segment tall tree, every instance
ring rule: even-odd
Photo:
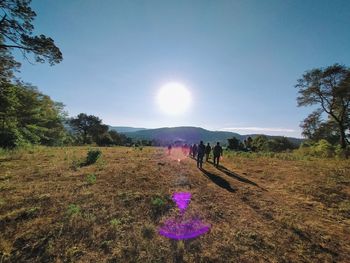
[[[319,114],[326,113],[331,121],[335,123],[339,134],[339,142],[342,148],[345,149],[348,143],[347,136],[346,134],[349,129],[350,97],[350,69],[338,64],[334,64],[334,65],[324,68],[313,69],[305,73],[297,82],[296,88],[298,88],[299,97],[297,98],[298,106],[306,106],[317,105],[321,108],[317,110]],[[317,120],[313,117],[317,117],[314,112],[307,118]]]
[[[0,50],[9,50],[16,49],[21,51],[25,58],[30,54],[34,55],[35,62],[48,62],[52,65],[62,61],[62,54],[59,48],[55,44],[53,39],[42,34],[38,35],[33,35],[34,29],[33,22],[36,14],[30,7],[31,0],[0,0],[0,8],[1,12],[0,23]]]
[[[52,101],[48,96],[41,93],[34,87],[18,83],[16,85],[8,83],[4,83],[0,89],[0,147],[14,147],[29,143],[32,144],[58,145],[62,144],[66,134],[62,122],[64,116],[63,111],[63,105]]]
[[[88,115],[84,113],[80,113],[77,117],[73,118],[70,119],[69,123],[70,125],[77,134],[79,139],[80,139],[83,144],[87,144],[93,142],[98,142],[100,136],[106,134],[108,130],[108,126],[103,124],[102,125],[102,120],[97,117],[92,115]]]

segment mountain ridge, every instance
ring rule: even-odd
[[[201,140],[212,143],[220,142],[221,144],[226,145],[229,138],[235,137],[241,141],[245,140],[249,136],[253,138],[259,135],[263,135],[270,139],[276,138],[285,137],[295,144],[299,145],[305,140],[299,138],[280,136],[260,134],[252,134],[242,135],[234,132],[226,131],[213,131],[205,129],[201,127],[188,126],[166,127],[149,129],[145,128],[138,128],[122,126],[110,126],[110,129],[115,130],[120,133],[122,133],[131,138],[135,140],[154,140],[159,142],[162,144],[174,142],[193,143],[197,143]]]

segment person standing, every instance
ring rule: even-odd
[[[194,144],[192,150],[193,157],[195,160],[197,156],[197,152],[198,148],[196,144]]]
[[[204,144],[203,145],[203,141],[200,141],[200,143],[198,147],[197,160],[197,166],[198,168],[202,168],[203,160],[206,148]]]
[[[206,161],[207,162],[208,162],[210,153],[211,152],[211,148],[210,143],[208,143],[205,149]]]
[[[216,143],[218,144],[214,147],[213,151],[214,157],[214,164],[217,168],[219,166],[219,162],[220,158],[223,154],[223,150],[222,147],[221,147],[219,142]]]
[[[168,146],[168,155],[170,155],[171,154],[172,146],[170,143]]]

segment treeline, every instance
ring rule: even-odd
[[[69,133],[73,143],[76,144],[90,144],[95,143],[100,146],[107,146],[120,145],[129,146],[133,143],[132,139],[122,134],[117,133],[115,130],[110,130],[108,125],[103,124],[101,119],[97,117],[92,115],[88,115],[84,113],[80,113],[77,117],[71,118],[66,121],[66,123],[70,132]]]
[[[65,144],[69,141],[69,137],[64,127],[64,119],[63,104],[52,101],[49,96],[43,94],[34,87],[20,83],[14,84],[2,82],[0,88],[0,147],[10,148],[23,146],[28,144],[57,145]]]
[[[53,101],[50,97],[40,92],[37,88],[21,83],[12,84],[2,82],[0,86],[0,147],[7,148],[11,148],[32,145],[43,145],[52,146],[73,145],[96,144],[100,146],[125,145],[132,145],[132,140],[124,135],[120,134],[113,130],[109,130],[108,126],[103,124],[101,119],[95,116],[82,113],[75,117],[69,119],[63,109],[64,105]]]
[[[253,138],[249,136],[243,141],[241,141],[235,137],[228,139],[228,144],[227,148],[230,150],[242,151],[263,152],[279,152],[296,149],[298,146],[292,143],[288,138],[284,137],[279,137],[271,139],[264,135],[259,135]]]

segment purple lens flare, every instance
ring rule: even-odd
[[[165,237],[177,240],[188,239],[194,238],[204,234],[209,231],[210,227],[211,227],[210,224],[203,223],[200,219],[196,218],[192,218],[188,220],[181,220],[171,219],[167,220],[161,228],[160,227],[159,233]]]
[[[178,193],[174,193],[172,198],[174,202],[175,202],[182,213],[185,211],[190,202],[191,198],[191,193],[187,192],[176,192]]]
[[[168,238],[176,240],[189,239],[197,237],[206,233],[211,229],[211,225],[204,222],[198,217],[185,217],[184,213],[188,206],[191,200],[191,193],[187,192],[175,192],[172,197],[173,200],[177,205],[180,210],[180,216],[171,219],[167,219],[159,230],[159,234]]]

